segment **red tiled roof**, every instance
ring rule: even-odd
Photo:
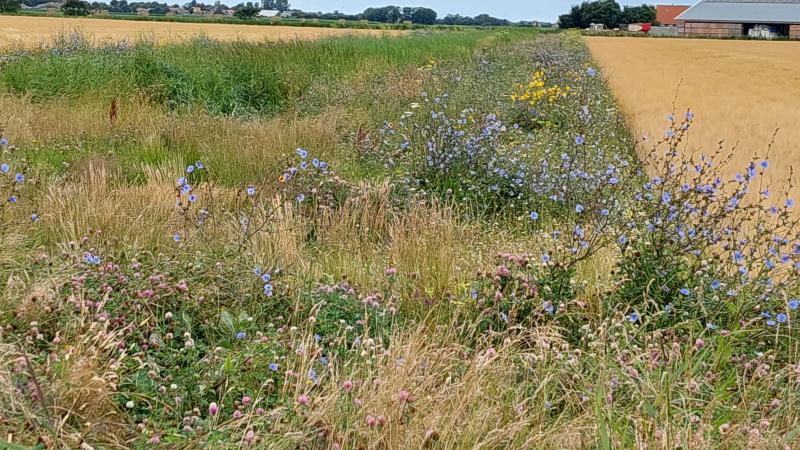
[[[677,23],[676,18],[690,7],[686,5],[656,5],[656,21],[663,25],[676,25]]]

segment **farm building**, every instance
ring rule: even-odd
[[[677,17],[678,24],[684,36],[730,37],[747,36],[767,38],[786,37],[793,39],[800,39],[800,0],[701,0]]]
[[[678,25],[677,17],[686,11],[690,7],[685,5],[656,5],[656,21],[662,26],[674,26]]]

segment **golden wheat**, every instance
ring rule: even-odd
[[[228,24],[115,20],[103,19],[45,17],[0,16],[0,48],[17,45],[28,46],[49,42],[54,35],[74,30],[78,30],[95,39],[98,43],[127,41],[135,41],[142,38],[158,42],[186,40],[201,34],[219,40],[229,41],[244,40],[248,41],[314,39],[325,37],[359,34],[368,35],[390,34],[395,35],[405,33],[401,30],[371,30],[284,26],[265,26]]]
[[[682,112],[691,107],[697,116],[690,132],[690,148],[714,151],[723,139],[727,149],[736,146],[732,169],[741,170],[755,156],[764,156],[773,135],[778,130],[770,157],[777,165],[773,175],[786,179],[790,167],[800,164],[798,145],[800,136],[800,45],[793,42],[655,39],[588,37],[586,42],[627,112],[631,124],[640,138],[647,136],[650,143],[663,137],[669,123],[666,118],[674,108],[680,120]],[[649,144],[643,143],[639,153],[649,150]]]

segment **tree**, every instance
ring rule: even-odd
[[[651,23],[655,22],[656,16],[656,10],[654,6],[644,4],[640,6],[625,6],[622,13],[623,17],[622,21],[625,23]]]
[[[288,0],[264,0],[262,4],[263,9],[283,11],[289,10],[290,6]]]
[[[21,8],[21,0],[0,0],[0,13],[11,13],[19,11]]]
[[[257,16],[260,10],[257,2],[255,5],[251,2],[246,3],[248,4],[241,4],[236,6],[234,16],[238,18],[247,20],[252,19]]]
[[[618,3],[614,0],[596,0],[591,2],[584,1],[581,5],[572,6],[570,12],[559,17],[559,26],[562,28],[588,28],[591,23],[599,23],[611,28],[618,26],[624,19],[623,11]]]
[[[386,7],[372,8],[368,8],[362,13],[362,17],[367,20],[377,22],[392,23],[396,23],[403,19],[403,12],[401,8],[396,6],[384,6]]]
[[[90,14],[90,10],[91,6],[88,2],[81,0],[66,0],[61,9],[65,16],[86,16]]]
[[[422,24],[433,24],[436,22],[437,14],[433,9],[423,7],[419,7],[414,9],[409,18],[409,19],[415,23]]]

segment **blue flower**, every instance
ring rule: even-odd
[[[195,171],[195,167],[194,165],[190,165],[186,168],[186,172],[191,174],[192,173]]]
[[[25,177],[24,174],[20,173],[17,173],[15,176],[15,181],[18,183],[22,183],[25,181]]]
[[[319,159],[315,158],[312,159],[312,164],[314,167],[318,167],[320,166],[320,162]]]
[[[256,188],[252,186],[248,186],[246,189],[246,192],[248,196],[254,196],[256,193]]]
[[[774,327],[776,324],[775,320],[774,320],[771,319],[766,321],[766,324],[771,327]]]
[[[7,145],[9,141],[5,138],[0,138],[0,146],[5,146]]]
[[[575,138],[575,144],[578,145],[583,145],[585,141],[583,136],[580,136],[580,135]]]
[[[296,151],[297,155],[301,158],[305,159],[308,155],[308,153],[305,149],[301,148],[297,148]]]
[[[583,205],[579,204],[577,204],[575,208],[576,213],[582,213],[584,211],[585,207]]]
[[[718,290],[721,286],[722,288],[722,284],[718,279],[717,281],[716,279],[711,282],[711,288],[714,290]]]
[[[18,199],[18,197],[14,195],[13,195],[8,198],[8,202],[14,204],[12,203],[17,203]]]
[[[543,254],[541,257],[541,261],[544,263],[548,263],[551,259],[549,255],[547,254]]]
[[[628,241],[628,239],[625,235],[621,235],[618,239],[618,243],[621,245],[626,245]]]
[[[691,111],[687,111],[686,115],[686,119],[690,121],[693,120],[694,117],[694,113]]]
[[[796,310],[799,306],[800,308],[800,300],[796,299],[790,299],[788,303],[789,309],[794,310]]]
[[[101,263],[101,259],[98,255],[90,254],[92,253],[87,253],[84,257],[84,262],[94,265],[98,265]]]
[[[264,285],[263,289],[266,296],[269,297],[273,296],[274,290],[273,286],[270,284],[268,283]]]
[[[684,287],[685,288],[681,288],[679,292],[683,295],[685,296],[689,296],[691,292],[688,288]]]
[[[534,212],[530,212],[530,218],[535,221],[539,219],[539,215],[538,212],[532,211]]]
[[[713,330],[717,329],[717,326],[713,323],[710,322],[706,324],[706,328],[709,330]]]
[[[788,208],[792,208],[794,205],[794,200],[792,199],[787,199],[785,203],[786,207]]]
[[[265,283],[269,283],[271,280],[271,275],[268,273],[262,273],[260,276],[261,280]]]
[[[278,371],[279,367],[277,363],[273,362],[268,365],[268,366],[270,370],[274,371]]]
[[[767,160],[764,160],[760,162],[760,167],[763,169],[767,169],[769,164]]]
[[[192,194],[188,196],[188,200],[193,203],[194,201],[195,203],[198,199],[198,197],[196,195]]]
[[[592,77],[596,76],[597,72],[594,68],[590,67],[589,67],[586,72],[588,76]]]
[[[328,165],[326,162],[322,161],[320,161],[319,166],[319,168],[324,170],[327,169]]]
[[[32,213],[31,216],[31,221],[34,222],[38,221],[39,217],[37,213]]]
[[[788,319],[788,316],[784,313],[780,313],[776,315],[776,319],[778,323],[786,323]]]
[[[195,164],[195,166],[196,168],[201,170],[205,168],[204,164],[200,161],[197,161]]]
[[[499,315],[501,319],[502,320],[507,323],[509,319],[508,318],[507,314],[501,311],[499,314]]]
[[[246,333],[243,331],[238,331],[235,336],[237,340],[242,340],[246,337]]]
[[[177,233],[173,235],[173,241],[178,242],[182,239],[181,238],[180,234]]]
[[[640,316],[637,312],[633,312],[629,315],[628,320],[629,322],[634,323],[638,322],[640,320]]]
[[[0,163],[0,172],[7,174],[10,170],[10,166],[6,163],[2,163],[1,165]]]
[[[186,177],[181,177],[177,180],[177,184],[180,186],[184,186],[183,185],[187,184],[187,180]]]
[[[665,192],[662,193],[662,202],[666,204],[670,203],[672,199],[672,197],[670,193],[665,191]]]
[[[323,356],[319,358],[320,363],[324,366],[327,366],[329,363],[329,358],[324,356]]]
[[[300,203],[304,201],[305,197],[305,195],[301,193],[301,194],[298,195],[296,199],[298,203]]]

